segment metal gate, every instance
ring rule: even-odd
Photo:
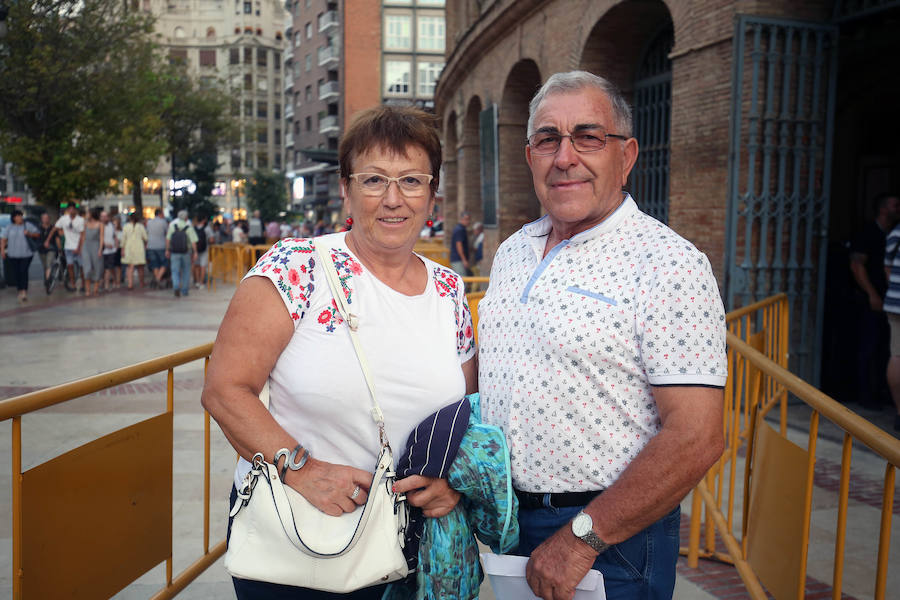
[[[791,371],[817,385],[819,380],[827,232],[829,204],[838,32],[836,26],[741,15],[736,22],[732,87],[731,147],[729,161],[729,205],[726,246],[726,304],[730,310],[782,291],[789,296],[792,328],[790,334]]]
[[[638,160],[632,172],[630,188],[634,191],[634,197],[642,210],[664,223],[668,223],[669,191],[669,151],[672,65],[669,56],[674,42],[673,29],[669,26],[653,38],[644,55],[639,67],[634,90],[634,137],[638,140],[640,149]]]

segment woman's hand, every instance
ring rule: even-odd
[[[410,504],[422,509],[425,516],[431,518],[442,517],[449,513],[459,501],[461,494],[451,488],[445,479],[417,475],[412,475],[394,483],[394,491],[398,493],[405,493]]]
[[[351,512],[366,502],[373,474],[363,470],[344,465],[339,465],[317,460],[310,457],[305,466],[298,471],[288,470],[285,476],[285,482],[300,493],[314,506],[328,515],[337,516],[347,512]]]

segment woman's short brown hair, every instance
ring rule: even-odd
[[[418,145],[424,149],[430,161],[432,178],[431,186],[432,192],[437,192],[439,181],[439,174],[442,162],[442,153],[439,135],[435,125],[437,117],[418,108],[406,106],[379,106],[359,113],[354,119],[342,137],[339,147],[340,174],[345,181],[349,179],[353,159],[366,151],[379,148],[394,153],[405,156],[410,145]]]

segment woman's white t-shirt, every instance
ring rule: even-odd
[[[371,398],[347,328],[337,309],[313,243],[328,244],[351,312],[359,316],[358,336],[369,365],[395,457],[402,453],[411,430],[433,412],[465,395],[465,381],[460,365],[475,356],[474,331],[462,281],[456,273],[422,256],[429,277],[423,294],[409,297],[390,288],[367,270],[346,245],[344,232],[311,239],[287,238],[276,243],[245,276],[266,276],[276,287],[294,323],[295,332],[273,368],[269,378],[270,412],[278,423],[319,460],[373,471],[379,446],[378,430],[370,415]],[[234,476],[237,487],[249,469],[248,461],[240,459]]]

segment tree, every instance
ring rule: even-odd
[[[169,74],[166,84],[171,91],[170,101],[163,112],[162,119],[168,154],[172,163],[172,174],[174,180],[189,179],[194,183],[194,190],[172,198],[173,210],[185,208],[193,215],[212,216],[218,213],[218,206],[209,199],[215,184],[219,149],[230,145],[239,137],[239,129],[229,113],[230,105],[229,96],[221,91],[219,83],[209,82],[201,83],[193,80],[182,66],[174,65]]]
[[[147,155],[158,153],[154,115],[161,113],[161,95],[145,95],[156,77],[159,63],[152,38],[153,18],[142,12],[129,10],[122,0],[34,0],[11,3],[7,21],[8,31],[0,46],[0,155],[16,164],[40,203],[50,206],[72,198],[89,198],[109,188],[109,181],[118,177],[123,170],[142,171],[135,163],[148,164]]]
[[[285,209],[286,203],[285,178],[277,172],[255,170],[247,183],[247,203],[251,210],[259,210],[261,218],[265,222],[275,220]]]

